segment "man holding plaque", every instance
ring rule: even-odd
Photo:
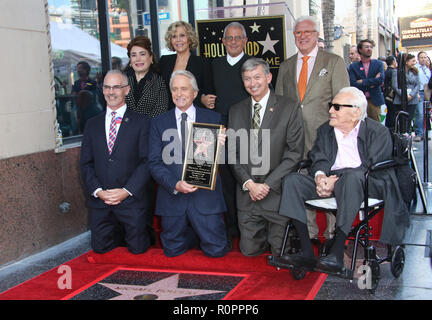
[[[252,96],[231,107],[229,112],[228,137],[228,159],[229,163],[235,162],[232,167],[237,180],[237,202],[240,237],[240,251],[247,256],[255,256],[263,253],[270,248],[274,255],[280,254],[285,229],[288,219],[278,214],[282,187],[282,180],[288,173],[293,172],[302,158],[304,145],[304,137],[302,115],[300,107],[298,103],[281,96],[276,95],[269,88],[272,78],[268,63],[261,59],[251,58],[242,65],[242,77],[246,90]],[[249,152],[245,151],[245,145],[249,146]]]
[[[156,204],[156,215],[161,216],[162,229],[161,240],[165,255],[170,257],[177,256],[198,245],[205,255],[212,257],[223,257],[228,251],[227,239],[223,217],[223,213],[226,209],[219,176],[215,175],[216,183],[214,190],[200,188],[182,180],[184,156],[186,151],[188,132],[192,123],[211,124],[216,125],[221,124],[221,116],[215,112],[194,106],[193,101],[198,93],[198,87],[194,75],[187,70],[176,70],[172,75],[169,83],[172,94],[172,98],[176,107],[159,116],[152,119],[150,133],[150,140],[149,167],[152,175],[158,184],[158,192]],[[205,148],[200,146],[199,153],[205,153]]]

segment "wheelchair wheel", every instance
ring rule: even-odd
[[[399,277],[403,270],[405,262],[405,256],[403,247],[399,246],[397,246],[394,251],[391,258],[391,271],[394,277],[397,278]]]
[[[292,276],[295,280],[301,280],[305,277],[307,272],[303,270],[292,268],[290,268],[290,272]]]
[[[367,260],[367,264],[370,268],[371,276],[370,283],[370,287],[367,288],[370,293],[373,294],[374,294],[378,286],[378,285],[380,278],[380,266],[377,260],[376,259],[372,259],[368,261]],[[362,263],[365,265],[366,264],[366,260]]]

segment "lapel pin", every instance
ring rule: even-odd
[[[271,106],[269,109],[270,112],[273,112],[274,110],[273,106],[272,108]]]
[[[124,121],[127,122],[129,121],[129,118],[125,118]]]

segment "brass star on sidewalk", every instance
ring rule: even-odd
[[[99,284],[119,293],[121,294],[109,300],[132,300],[141,299],[141,297],[148,297],[149,299],[162,300],[173,300],[177,298],[183,298],[193,296],[205,295],[225,292],[227,291],[193,289],[187,288],[178,288],[179,274],[174,275],[163,279],[146,286],[99,283]]]

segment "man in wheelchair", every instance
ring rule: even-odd
[[[392,140],[389,130],[384,126],[376,121],[366,117],[367,99],[361,91],[353,87],[347,87],[340,90],[329,105],[330,120],[318,128],[315,144],[309,155],[311,162],[310,175],[303,175],[299,173],[292,173],[285,177],[283,183],[283,192],[279,214],[290,217],[300,239],[300,251],[293,254],[285,254],[279,257],[274,257],[274,265],[282,267],[292,267],[308,271],[317,270],[329,273],[340,273],[344,271],[344,264],[343,260],[345,243],[354,221],[364,199],[365,172],[370,165],[392,158]],[[401,243],[409,218],[408,210],[402,198],[395,173],[393,167],[370,174],[368,182],[369,196],[379,199],[383,199],[385,203],[383,225],[379,241],[391,245]],[[308,234],[305,206],[305,200],[322,198],[335,197],[337,206],[335,238],[328,255],[317,259],[314,253],[312,244]]]

